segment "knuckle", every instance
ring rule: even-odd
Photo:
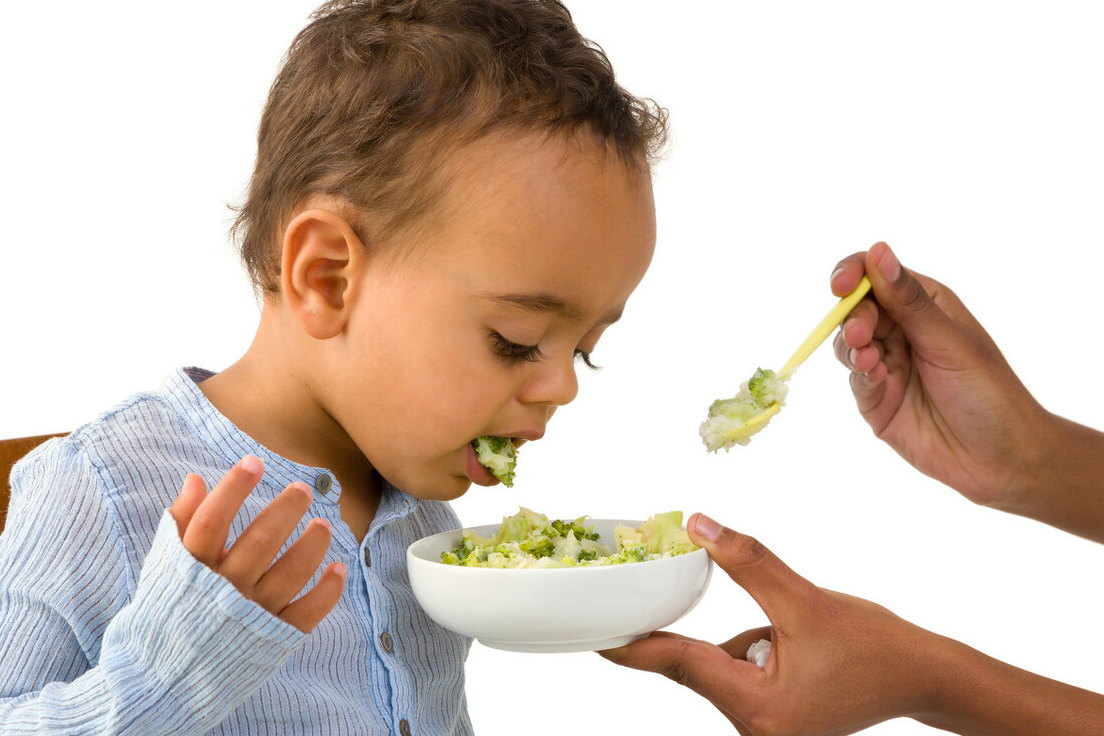
[[[901,302],[904,308],[914,312],[919,312],[927,308],[930,303],[930,299],[928,294],[918,280],[914,278],[904,279],[902,299]]]
[[[280,550],[287,541],[287,537],[283,536],[271,529],[262,527],[249,530],[249,534],[248,543],[251,548],[263,550],[274,549]]]
[[[756,537],[734,533],[730,545],[734,555],[734,561],[741,565],[753,565],[762,562],[769,554],[768,549]]]
[[[220,533],[222,525],[215,515],[209,510],[201,506],[192,516],[188,525],[188,529],[196,535],[203,537],[213,537]]]
[[[658,671],[664,676],[676,683],[689,687],[691,679],[690,672],[685,663],[694,655],[689,650],[689,645],[683,642],[676,649],[671,659]]]

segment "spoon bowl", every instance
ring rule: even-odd
[[[733,444],[747,445],[752,436],[763,429],[781,409],[788,389],[785,385],[797,369],[840,324],[870,290],[872,285],[865,274],[855,290],[842,298],[814,328],[777,373],[760,370],[742,386],[737,396],[730,400],[714,402],[707,419],[701,426],[699,432],[709,450],[729,449]]]

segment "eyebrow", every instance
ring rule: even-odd
[[[514,294],[492,295],[488,296],[491,300],[517,307],[535,313],[553,313],[577,322],[582,322],[586,321],[585,311],[578,306],[553,294],[547,293],[537,293],[535,294]],[[618,321],[622,315],[622,310],[619,309],[600,320],[599,324],[612,324]]]

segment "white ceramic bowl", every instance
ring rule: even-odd
[[[414,594],[430,618],[448,629],[476,639],[489,647],[520,652],[577,652],[611,648],[627,644],[676,621],[692,609],[703,596],[711,577],[712,563],[704,549],[661,560],[608,566],[542,569],[488,569],[441,564],[440,552],[453,550],[463,538],[460,529],[423,538],[407,549],[409,575]],[[615,549],[613,530],[619,523],[637,528],[641,521],[589,520],[605,545]],[[475,528],[477,534],[490,537],[499,527],[495,524]]]

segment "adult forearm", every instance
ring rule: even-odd
[[[931,712],[916,719],[930,726],[969,736],[1098,736],[1104,732],[1104,696],[1025,671],[994,659],[960,643],[948,640],[946,656],[942,665],[944,676]]]
[[[1032,457],[1026,457],[1019,481],[993,503],[993,507],[1015,514],[1033,518],[1083,537],[1104,543],[1104,433],[1049,413],[1038,430],[1039,441]]]

